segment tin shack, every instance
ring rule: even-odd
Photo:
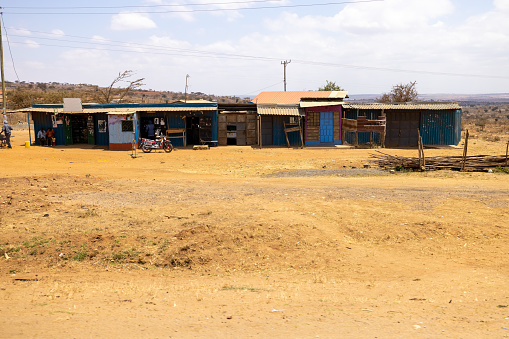
[[[404,103],[343,103],[344,115],[344,121],[353,120],[383,121],[386,125],[385,134],[385,141],[380,139],[384,134],[367,131],[357,131],[353,129],[345,133],[346,141],[351,144],[375,143],[380,144],[384,142],[386,147],[413,147],[418,145],[418,134],[420,133],[424,145],[457,145],[461,139],[461,129],[462,107],[456,102],[408,102]]]
[[[341,130],[342,118],[342,107],[343,101],[347,96],[347,91],[291,91],[283,92],[278,91],[274,92],[262,92],[253,100],[257,105],[257,110],[261,120],[261,137],[263,145],[300,145],[333,145],[342,143],[342,134]]]
[[[82,104],[70,106],[64,104],[48,105],[34,105],[29,108],[17,110],[23,112],[28,112],[32,115],[35,133],[42,128],[46,130],[51,127],[55,130],[56,145],[75,145],[84,144],[106,146],[110,149],[132,149],[133,140],[136,144],[142,137],[148,137],[147,125],[153,124],[156,135],[167,135],[175,146],[183,146],[199,144],[206,140],[217,140],[217,102],[201,102],[142,104],[131,103],[119,104]]]

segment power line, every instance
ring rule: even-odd
[[[382,2],[386,0],[360,0],[358,1],[353,1],[331,2],[325,3],[305,4],[285,5],[269,6],[228,8],[200,9],[186,9],[178,10],[156,11],[129,11],[128,14],[136,13],[145,14],[156,14],[179,13],[209,12],[241,11],[252,10],[280,9],[283,8],[295,8],[328,6],[363,3]],[[10,12],[6,11],[5,14],[16,15],[91,15],[109,15],[122,14],[117,12]]]
[[[84,49],[147,54],[170,55],[185,55],[206,58],[233,59],[274,62],[280,60],[280,58],[249,55],[233,54],[213,52],[200,50],[171,48],[148,44],[137,44],[134,46],[128,46],[132,43],[112,40],[101,40],[105,43],[93,42],[85,42],[39,37],[31,37],[37,39],[60,41],[82,44],[81,43],[92,45],[106,46],[111,45],[125,48],[123,49],[101,48],[94,48],[79,46],[60,45],[48,44],[39,44],[42,46],[65,48],[80,48]],[[480,74],[473,74],[416,70],[400,69],[382,67],[332,63],[293,59],[293,62],[300,64],[324,67],[337,67],[344,68],[391,72],[419,74],[442,76],[468,77],[494,79],[509,79],[509,76],[500,76]],[[35,31],[29,31],[44,34],[69,37],[91,40],[90,38]],[[143,48],[151,50],[144,51],[128,49],[129,48]],[[12,42],[16,44],[27,44],[24,42]],[[20,36],[14,34],[10,36]]]
[[[257,90],[255,91],[248,92],[248,94],[243,94],[240,96],[246,96],[250,94],[254,94],[259,93],[264,90],[269,88],[274,87],[281,84],[282,83],[284,82],[282,81],[279,82],[274,84]]]
[[[238,4],[258,3],[275,2],[280,2],[284,0],[251,0],[249,1],[243,1],[221,2],[202,3],[180,4],[152,5],[141,5],[119,6],[66,6],[62,7],[50,6],[41,7],[27,6],[12,6],[2,7],[5,9],[11,9],[9,8],[18,9],[112,9],[119,8],[117,9],[128,8],[147,8],[170,7],[197,6],[223,5]]]
[[[466,77],[489,78],[496,79],[509,79],[509,76],[500,76],[477,74],[472,74],[458,73],[446,72],[426,71],[416,70],[400,69],[381,67],[369,66],[365,66],[346,64],[340,64],[320,62],[309,61],[303,60],[293,60],[298,63],[309,65],[321,66],[328,67],[339,67],[370,70],[381,71],[395,72],[406,73],[425,74],[430,75],[451,76]]]
[[[9,38],[7,33],[7,29],[5,27],[5,23],[3,15],[3,13],[0,13],[0,15],[2,18],[2,23],[4,30],[6,38],[8,45],[10,55],[13,67],[14,72],[16,75],[18,81],[20,81],[15,65],[10,44]]]
[[[195,50],[191,49],[173,48],[150,44],[138,44],[132,45],[132,43],[123,41],[105,39],[97,40],[86,37],[70,35],[64,35],[60,34],[36,31],[30,31],[28,32],[55,36],[60,37],[67,37],[80,39],[93,40],[83,42],[64,39],[58,39],[46,37],[30,37],[34,39],[69,42],[74,43],[83,43],[92,45],[107,46],[115,46],[127,48],[129,47],[136,48],[144,47],[152,49],[150,51],[156,50],[176,52],[183,52],[193,54],[204,54],[208,55],[213,54],[219,57],[222,57],[257,60],[270,60],[268,61],[278,60],[278,58],[244,55],[236,54],[220,53],[216,52]],[[52,45],[40,44],[44,46],[58,47],[61,45]],[[22,35],[11,34],[11,36],[22,37],[27,37]],[[76,47],[74,46],[64,46],[63,47]],[[82,46],[76,46],[80,48]],[[18,42],[17,42],[19,44],[23,44]]]

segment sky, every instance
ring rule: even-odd
[[[120,71],[132,70],[137,78],[145,78],[143,89],[184,92],[188,74],[189,91],[220,95],[254,96],[263,91],[280,91],[284,89],[284,61],[290,61],[286,67],[288,91],[316,90],[328,81],[333,81],[351,94],[378,94],[389,92],[394,85],[416,81],[418,92],[424,94],[451,93],[464,94],[509,93],[509,0],[355,0],[349,1],[317,0],[304,1],[296,0],[111,0],[107,1],[87,0],[60,1],[48,0],[3,0],[1,4],[5,76],[8,81],[79,83],[108,86]]]

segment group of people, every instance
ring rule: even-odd
[[[51,128],[50,128],[46,131],[42,128],[41,128],[37,135],[37,138],[41,146],[55,146],[56,139],[55,136],[55,131]]]
[[[3,125],[0,133],[0,137],[3,138],[4,138],[8,148],[12,148],[10,140],[11,135],[11,131],[14,129],[8,124],[7,119],[4,114],[3,121]],[[3,137],[2,135],[3,133]]]

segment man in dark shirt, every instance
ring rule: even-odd
[[[4,133],[6,140],[6,141],[8,148],[12,148],[10,140],[12,128],[8,123],[6,119],[4,118],[2,130],[3,134]]]
[[[148,138],[153,139],[155,135],[155,127],[152,121],[148,121],[150,122],[146,125],[146,129],[148,137]]]

